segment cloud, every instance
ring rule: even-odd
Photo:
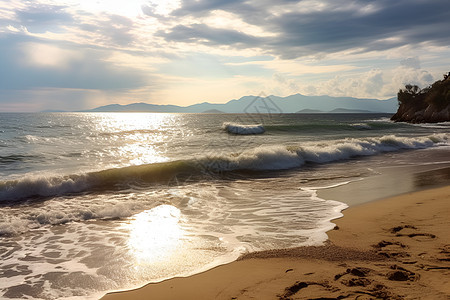
[[[426,70],[407,67],[401,65],[393,69],[382,70],[380,69],[374,69],[351,76],[338,75],[328,80],[315,82],[315,83],[301,88],[301,91],[307,94],[317,95],[318,94],[334,96],[348,96],[364,98],[373,98],[384,99],[394,97],[399,89],[405,86],[405,84],[415,84],[422,88],[434,82],[434,77]]]
[[[194,0],[184,0],[181,7],[173,11],[171,15],[177,16],[196,15],[196,16],[200,15],[204,15],[215,10],[222,9],[220,10],[232,11],[239,10],[239,8],[242,12],[244,7],[249,7],[244,1],[240,0],[202,0],[198,1]]]
[[[47,68],[64,69],[68,68],[74,60],[78,60],[82,58],[80,53],[76,51],[68,49],[63,49],[57,46],[53,45],[33,42],[23,43],[21,46],[24,57],[22,63],[31,67],[40,67]]]
[[[435,80],[432,74],[425,70],[421,69],[412,68],[403,66],[399,66],[393,70],[392,83],[396,85],[398,90],[399,88],[403,88],[406,84],[410,84],[417,85],[422,88],[423,88],[434,82]]]
[[[104,14],[89,18],[83,18],[78,28],[83,31],[85,35],[91,37],[95,41],[101,44],[106,45],[123,47],[124,46],[131,46],[136,41],[136,37],[133,32],[135,25],[133,21],[130,18],[118,15]]]
[[[235,47],[253,47],[261,44],[261,38],[256,37],[234,30],[215,28],[202,24],[193,24],[189,26],[181,25],[177,25],[167,32],[159,31],[156,35],[163,37],[167,40],[179,42],[202,44],[214,46],[219,45],[224,45],[228,46],[232,45]]]
[[[401,61],[400,60],[400,65],[409,68],[416,69],[420,69],[420,61],[418,57],[415,57],[411,58],[407,58]]]
[[[24,36],[10,35],[0,38],[0,81],[0,89],[30,89],[42,87],[49,88],[92,89],[112,90],[133,89],[148,85],[151,77],[140,70],[128,67],[118,66],[108,61],[108,52],[86,48],[76,45],[60,45]]]
[[[43,33],[47,31],[51,31],[60,30],[61,26],[72,24],[74,20],[71,14],[66,11],[67,6],[54,5],[40,4],[33,4],[33,3],[20,10],[15,11],[16,21],[19,26],[25,26],[29,32],[36,33]]]
[[[417,44],[426,41],[432,41],[439,44],[449,43],[449,37],[444,30],[437,30],[437,28],[446,28],[450,23],[450,15],[447,4],[442,1],[401,1],[377,1],[378,8],[370,13],[362,14],[358,13],[367,2],[363,1],[356,1],[360,4],[352,10],[339,9],[338,4],[331,6],[324,10],[304,13],[300,12],[290,12],[279,16],[270,22],[272,27],[280,32],[279,37],[271,41],[272,51],[284,57],[291,58],[317,52],[331,53],[349,49],[358,49],[363,52],[376,50],[380,51],[409,44]]]
[[[159,33],[168,41],[233,46],[239,48],[247,47],[260,48],[263,52],[270,53],[286,59],[291,59],[319,53],[333,53],[345,50],[364,51],[381,51],[411,44],[416,45],[427,41],[441,45],[449,45],[450,37],[446,31],[450,24],[450,11],[446,2],[441,0],[401,0],[395,1],[381,0],[376,2],[364,0],[341,2],[319,1],[283,1],[276,5],[265,1],[227,1],[223,0],[209,1],[184,1],[180,8],[172,12],[172,18],[203,18],[217,9],[239,15],[242,20],[251,24],[256,24],[275,36],[262,39],[245,33],[245,27],[241,31],[222,28],[212,28],[200,23],[187,25],[176,25],[165,33]]]
[[[292,95],[290,94],[298,93],[300,88],[296,80],[293,80],[286,77],[283,74],[275,73],[272,77],[273,80],[270,87],[269,92],[272,94],[283,96]]]

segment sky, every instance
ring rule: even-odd
[[[0,5],[0,111],[81,110],[114,103],[125,104],[139,102],[185,106],[199,102],[222,103],[248,95],[266,95],[287,96],[293,94],[343,96],[383,99],[394,97],[399,89],[409,82],[424,87],[439,79],[450,70],[450,3],[446,0],[303,0],[299,1],[291,0],[169,0],[165,1],[147,0],[1,0]]]

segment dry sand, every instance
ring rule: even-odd
[[[344,211],[344,217],[333,222],[337,224],[334,230],[328,232],[330,239],[324,246],[267,251],[249,254],[237,261],[187,278],[176,278],[153,284],[149,284],[139,289],[105,295],[104,299],[186,299],[259,299],[450,299],[450,186],[408,194],[349,208]]]

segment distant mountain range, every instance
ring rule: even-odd
[[[103,106],[88,110],[85,112],[157,112],[180,113],[281,113],[380,113],[396,113],[398,106],[397,98],[391,98],[386,100],[370,99],[364,99],[348,97],[314,96],[307,96],[298,94],[285,97],[271,96],[264,97],[256,96],[244,96],[239,99],[235,99],[223,104],[215,104],[206,102],[183,107],[174,105],[162,105],[142,103],[135,103],[126,105],[114,104]]]

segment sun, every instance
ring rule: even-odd
[[[136,17],[142,14],[142,5],[145,5],[147,1],[143,0],[125,0],[127,1],[119,0],[82,0],[78,2],[81,9],[95,14],[100,13],[104,13],[120,15],[128,17]]]

